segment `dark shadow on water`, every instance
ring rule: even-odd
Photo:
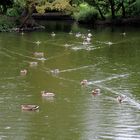
[[[46,21],[42,20],[37,20],[37,24],[38,23],[44,26],[45,26],[46,30],[49,31],[61,31],[68,32],[72,30],[72,25],[73,27],[74,21],[72,20],[65,20],[67,21],[63,20],[65,21],[61,20],[62,21],[55,20],[57,21],[51,20],[53,21],[49,20],[44,20]]]

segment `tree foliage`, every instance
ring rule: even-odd
[[[8,8],[12,6],[13,4],[13,0],[0,0],[0,8],[2,13],[6,13],[7,9]]]
[[[56,0],[49,2],[51,1],[46,0],[42,0],[38,6],[36,6],[36,9],[38,13],[45,13],[47,11],[59,11],[68,12],[72,12],[73,8],[70,4],[70,0]]]
[[[72,16],[77,20],[83,20],[87,21],[93,19],[99,18],[105,20],[103,19],[107,19],[112,18],[113,19],[122,17],[121,18],[131,17],[136,15],[140,15],[140,0],[0,0],[0,12],[3,13],[7,13],[8,16],[18,16],[20,13],[24,18],[22,26],[30,18],[31,18],[33,12],[37,12],[42,14],[46,12],[61,12],[68,13],[75,16]],[[85,9],[81,7],[82,4],[86,4],[85,3],[87,4]]]
[[[94,19],[97,19],[98,13],[98,11],[92,6],[91,6],[87,3],[82,3],[80,4],[79,5],[77,11],[75,11],[73,16],[77,21],[84,22],[88,22]]]

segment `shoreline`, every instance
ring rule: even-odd
[[[125,26],[136,27],[140,27],[140,16],[138,16],[136,17],[121,18],[113,19],[115,20],[110,19],[102,20],[96,20],[92,22],[93,21],[89,22],[77,22],[79,25],[93,25],[93,27],[108,26]],[[65,14],[61,13],[54,13],[56,14],[50,13],[52,14],[48,13],[46,14],[42,14],[44,15],[38,14],[33,14],[33,16],[32,16],[35,21],[46,21],[44,22],[51,21],[60,21],[58,22],[64,21],[69,23],[72,22],[76,22],[70,15]],[[27,31],[27,32],[39,30],[44,30],[46,29],[45,26],[40,25],[36,26],[27,27],[19,29],[21,28],[17,27],[19,26],[17,25],[12,28],[8,28],[4,30],[0,30],[0,32],[16,32]],[[7,18],[9,22],[13,22],[15,19],[15,23],[16,23],[16,19],[18,18],[14,17],[7,17]],[[5,15],[0,15],[0,17],[1,17]]]

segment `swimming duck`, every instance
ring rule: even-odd
[[[126,97],[121,95],[120,94],[117,98],[117,101],[120,103],[122,103]]]
[[[73,34],[71,30],[69,33],[71,36]]]
[[[88,36],[86,39],[87,42],[90,42],[91,40],[90,36],[89,38]]]
[[[98,88],[94,88],[96,89],[93,89],[91,93],[94,95],[96,95],[100,94],[100,89]]]
[[[21,32],[22,37],[24,34],[24,32]]]
[[[86,86],[88,83],[89,82],[85,79],[80,82],[80,83],[82,86]]]
[[[61,71],[59,69],[55,69],[50,71],[52,72],[50,73],[55,74],[57,74]]]
[[[34,42],[38,45],[40,45],[42,43],[39,41]]]
[[[82,44],[84,45],[88,45],[91,44],[91,38],[87,37],[88,38],[85,38]]]
[[[111,45],[113,45],[113,43],[109,41],[110,42],[106,42],[104,43],[110,46]]]
[[[44,57],[44,53],[42,52],[34,52],[34,56],[37,57]]]
[[[66,47],[66,48],[71,46],[71,45],[66,43],[64,46]]]
[[[34,111],[39,109],[39,106],[37,105],[33,105],[28,104],[24,105],[21,105],[21,109],[23,110],[30,111]]]
[[[56,35],[53,31],[51,34],[52,37],[55,37]]]
[[[42,97],[54,97],[56,95],[53,93],[45,91],[41,91],[42,95]]]
[[[21,76],[22,75],[26,75],[27,74],[27,70],[25,69],[24,69],[20,71]]]
[[[124,32],[121,34],[124,36],[127,34]]]
[[[89,38],[93,36],[92,35],[91,33],[87,33],[89,34],[87,35]]]
[[[77,32],[75,36],[77,37],[77,38],[81,36],[81,35],[80,31],[78,34]]]
[[[90,43],[91,42],[83,41],[83,43],[81,44],[85,45],[89,45]]]
[[[30,66],[37,66],[38,64],[38,62],[30,62]]]

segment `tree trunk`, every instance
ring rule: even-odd
[[[21,20],[21,24],[19,28],[21,29],[22,28],[27,24],[27,22],[31,17],[32,13],[29,12],[27,8],[25,8],[22,14]]]
[[[35,6],[33,5],[32,4],[30,8],[29,5],[27,8],[26,6],[22,14],[21,19],[21,25],[19,27],[20,29],[24,27],[25,26],[29,26],[30,23],[30,25],[35,23],[31,16],[32,16],[33,13],[35,9]],[[28,21],[29,21],[29,22],[28,23]]]
[[[122,13],[122,17],[125,17],[126,15],[124,4],[124,0],[121,1]]]
[[[97,8],[99,12],[102,19],[105,20],[105,18],[99,6],[97,4]]]
[[[98,2],[95,0],[93,0],[94,5],[93,3],[94,6],[95,4],[99,12],[102,19],[105,20],[105,18],[99,5],[98,6]]]
[[[109,1],[111,8],[112,19],[115,19],[115,4],[114,0],[109,0]]]

